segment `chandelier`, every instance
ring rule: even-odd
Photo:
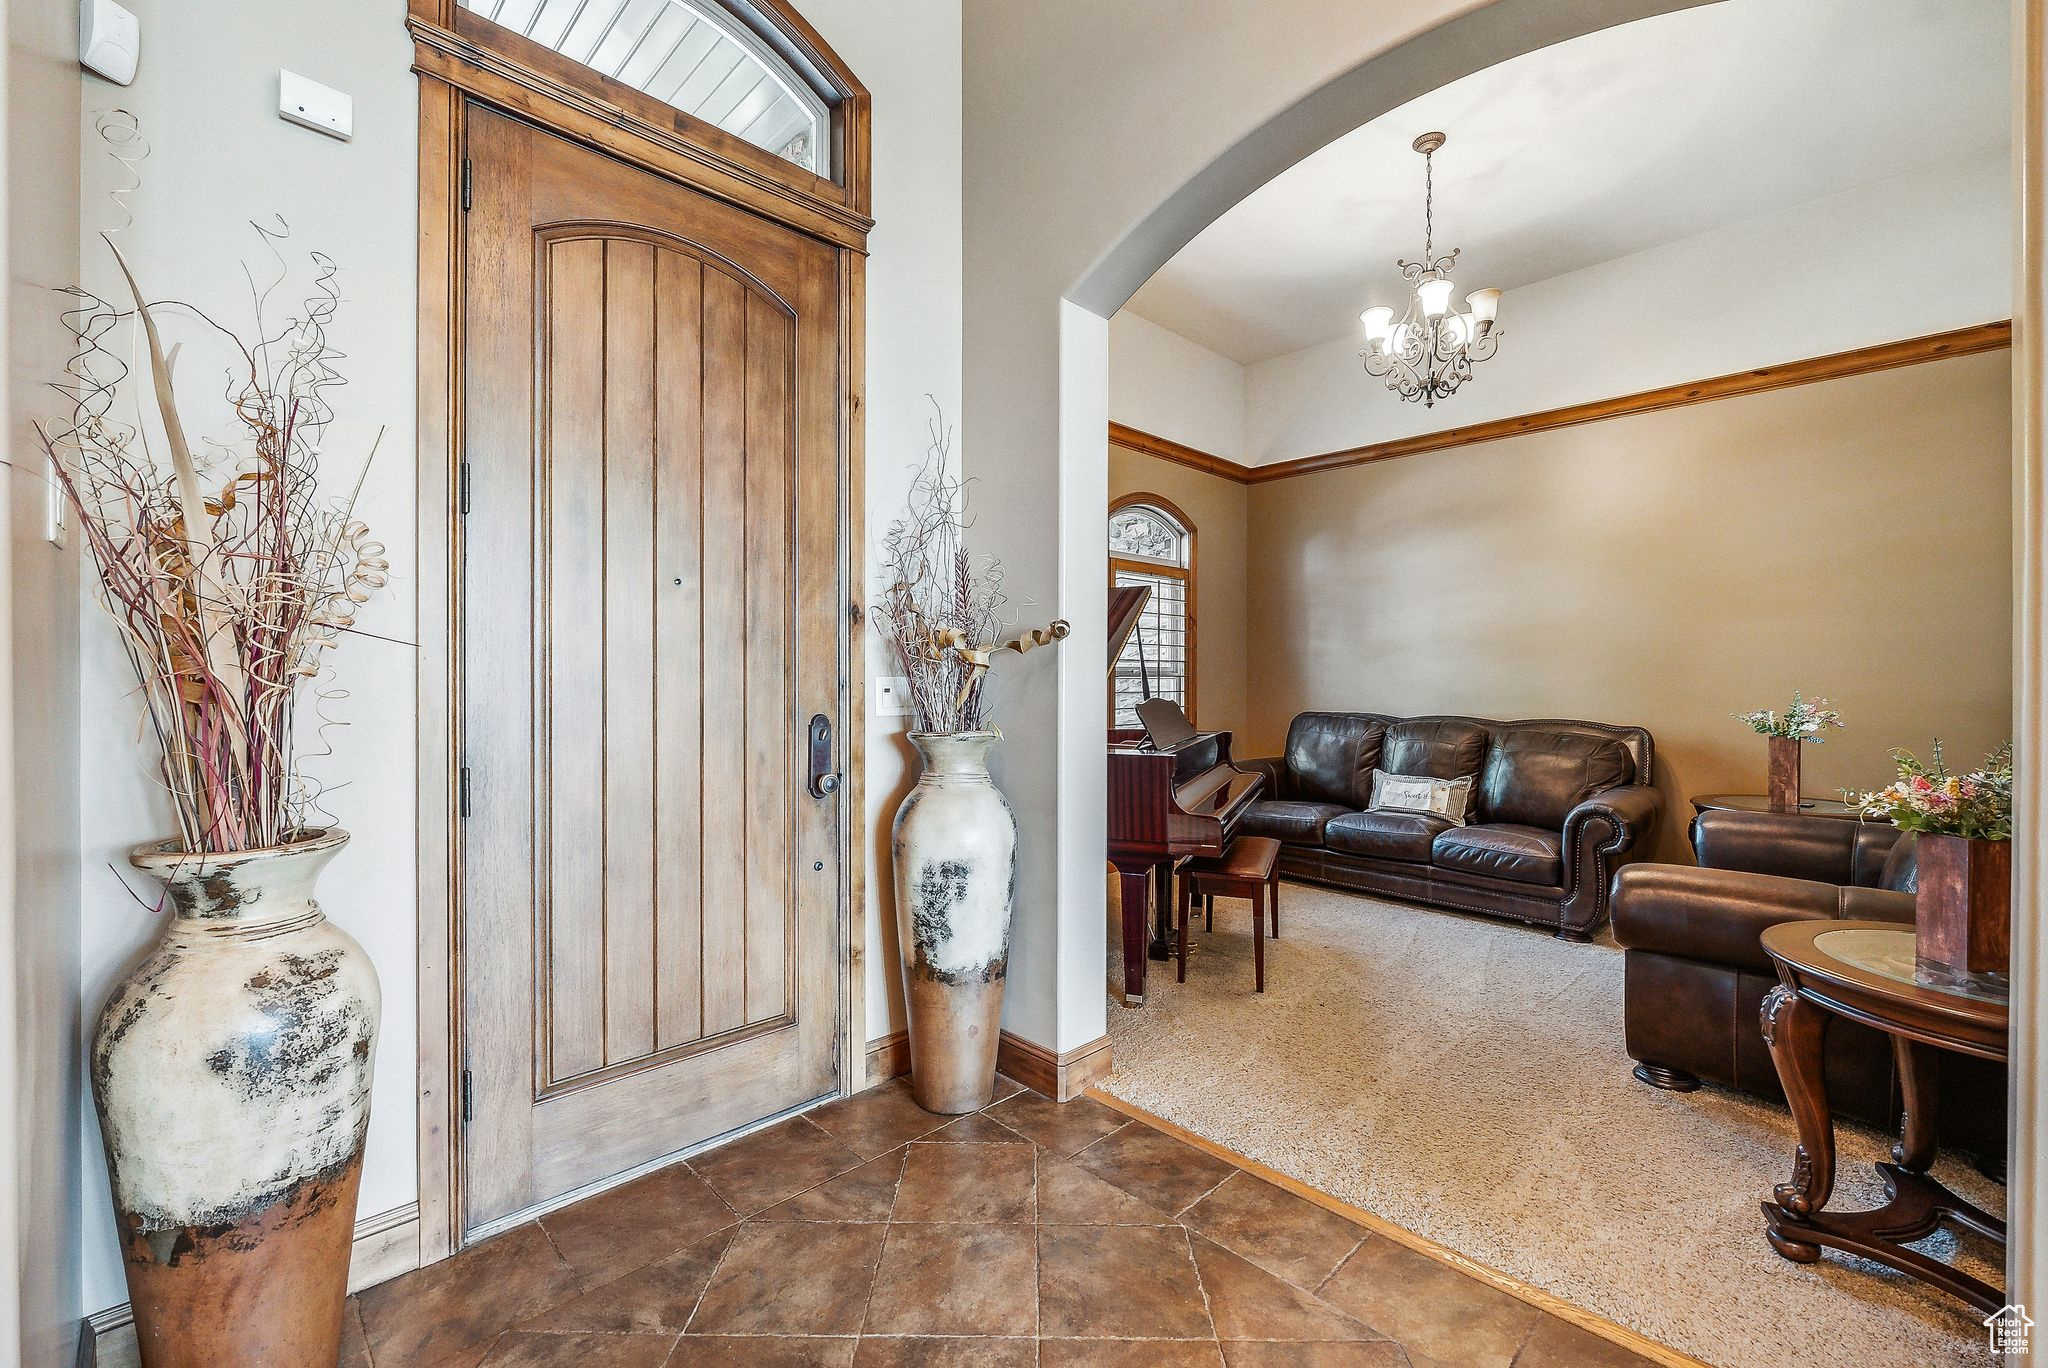
[[[1421,260],[1397,262],[1413,290],[1408,309],[1397,323],[1393,307],[1375,306],[1360,314],[1368,344],[1360,354],[1367,373],[1382,380],[1404,400],[1421,400],[1427,407],[1455,392],[1470,376],[1474,365],[1494,356],[1499,336],[1495,326],[1501,290],[1486,287],[1467,294],[1465,313],[1450,308],[1454,285],[1449,274],[1460,252],[1457,248],[1438,258],[1433,246],[1433,155],[1447,140],[1442,132],[1427,132],[1416,139],[1412,147],[1425,157],[1425,249]]]

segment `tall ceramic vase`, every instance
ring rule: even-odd
[[[986,1106],[992,1097],[1014,894],[1017,829],[1011,808],[988,774],[987,753],[997,734],[912,734],[925,766],[919,781],[896,814],[892,842],[899,938],[903,962],[914,1097],[925,1110],[960,1115]]]
[[[338,1355],[380,1006],[379,984],[366,954],[349,935],[326,920],[313,896],[316,877],[349,837],[333,829],[285,846],[221,854],[189,855],[167,842],[136,848],[130,862],[165,882],[174,916],[149,956],[115,988],[93,1031],[91,1078],[105,1142],[125,1270],[144,1368],[222,1368],[226,1365],[331,1368]]]

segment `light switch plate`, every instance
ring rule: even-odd
[[[67,538],[68,500],[57,477],[54,460],[46,457],[46,481],[45,538],[55,547],[64,548]]]
[[[880,677],[876,682],[873,711],[876,716],[888,716],[907,717],[913,715],[909,692],[909,683],[906,676]]]
[[[352,139],[352,99],[347,93],[324,86],[294,72],[279,70],[279,113],[282,118],[344,141]]]

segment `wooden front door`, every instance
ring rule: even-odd
[[[818,241],[517,121],[473,106],[467,118],[471,205],[464,221],[462,388],[467,511],[462,519],[460,744],[464,769],[460,966],[465,1083],[464,1229],[471,1230],[836,1090],[840,994],[842,838],[837,798],[811,796],[805,740],[814,714],[841,723],[839,329],[836,253]]]

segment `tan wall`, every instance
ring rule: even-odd
[[[1185,513],[1195,526],[1195,718],[1204,729],[1241,731],[1247,722],[1248,486],[1113,444],[1110,448],[1109,493],[1112,502],[1130,493],[1158,494]],[[1234,751],[1242,757],[1269,752],[1245,750],[1237,743]]]
[[[1954,761],[1972,762],[2012,732],[2009,353],[1999,351],[1253,486],[1250,491],[1249,756],[1278,743],[1293,712],[1310,708],[1572,717],[1645,725],[1654,733],[1667,814],[1658,847],[1663,858],[1683,858],[1688,794],[1762,789],[1765,746],[1728,714],[1788,702],[1795,688],[1829,696],[1850,726],[1804,754],[1808,796],[1884,781],[1891,747],[1922,749],[1939,733]]]

